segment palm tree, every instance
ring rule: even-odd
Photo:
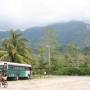
[[[26,63],[30,63],[32,61],[31,54],[31,49],[27,47],[27,40],[24,38],[23,38],[21,33],[17,31],[12,31],[9,33],[11,33],[9,38],[5,39],[2,44],[2,48],[0,50],[0,60],[4,60],[14,62]]]

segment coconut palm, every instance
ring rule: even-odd
[[[32,61],[31,54],[31,49],[27,47],[27,40],[24,38],[23,38],[21,33],[17,31],[11,31],[10,33],[10,37],[4,40],[2,44],[2,48],[0,50],[0,60],[4,60],[14,62],[26,63],[30,63]]]

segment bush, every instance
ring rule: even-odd
[[[51,74],[56,75],[90,75],[90,69],[85,67],[81,67],[83,68],[79,67],[80,68],[73,67],[61,67],[56,70],[51,72]]]

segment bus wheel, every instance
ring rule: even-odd
[[[19,79],[18,74],[15,78],[15,80],[18,80]]]

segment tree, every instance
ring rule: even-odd
[[[38,51],[41,51],[39,53],[44,59],[45,60],[49,63],[47,63],[48,65],[48,71],[50,75],[50,71],[51,73],[54,69],[55,68],[57,67],[55,67],[56,63],[56,59],[58,58],[56,58],[59,53],[60,49],[60,45],[59,45],[57,37],[58,37],[58,35],[56,31],[52,29],[48,28],[46,28],[44,32],[44,36],[43,34],[42,39],[41,37],[39,43],[38,47]],[[55,63],[54,64],[52,60],[54,60]],[[54,68],[52,69],[51,70],[52,67]]]
[[[68,64],[72,66],[73,67],[78,67],[79,66],[79,62],[78,58],[79,54],[79,49],[75,43],[71,42],[70,42],[67,47],[66,54],[66,56],[65,56],[68,61]]]
[[[85,46],[83,50],[84,54],[90,55],[90,32],[88,33],[87,34],[87,35],[85,39]]]
[[[10,37],[4,40],[2,44],[2,48],[0,50],[0,60],[4,60],[14,62],[27,63],[31,63],[32,62],[31,53],[31,49],[27,47],[27,40],[24,38],[23,37],[21,33],[17,31],[13,31],[13,29],[10,33]]]
[[[85,46],[83,50],[84,60],[84,66],[89,67],[90,67],[90,32],[88,32],[86,37],[85,40]]]

